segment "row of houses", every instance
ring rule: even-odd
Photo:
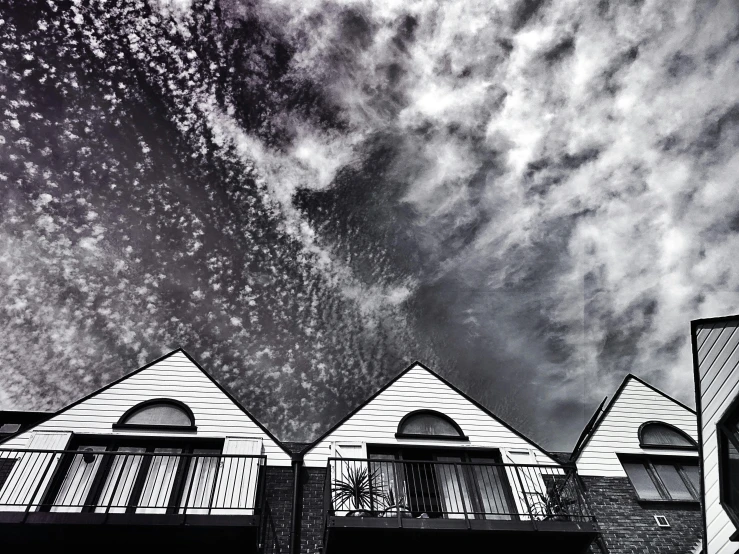
[[[319,438],[307,443],[282,443],[182,349],[170,353],[54,413],[0,412],[0,544],[71,550],[83,547],[114,549],[191,549],[217,546],[249,553],[324,554],[477,551],[553,554],[699,553],[734,554],[739,526],[739,371],[739,317],[694,321],[692,331],[698,413],[632,374],[627,376],[609,401],[597,410],[571,453],[549,452],[423,364],[413,363]]]

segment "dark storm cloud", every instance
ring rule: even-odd
[[[460,2],[212,1],[159,1],[150,3],[60,4],[21,14],[21,5],[3,15],[2,138],[3,215],[0,225],[0,280],[5,283],[2,403],[17,406],[67,401],[170,347],[185,345],[271,427],[287,438],[307,438],[340,416],[414,357],[422,359],[551,448],[569,447],[602,395],[611,393],[626,371],[633,371],[685,399],[691,394],[687,320],[737,310],[736,225],[737,123],[736,106],[739,12],[732,2],[575,3],[529,0],[508,4]]]

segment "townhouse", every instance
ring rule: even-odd
[[[34,415],[0,441],[0,535],[5,543],[71,550],[89,544],[114,549],[200,548],[215,545],[257,553],[357,553],[514,551],[554,554],[650,552],[692,553],[701,533],[696,417],[694,411],[633,376],[628,376],[607,407],[594,417],[571,456],[548,452],[423,364],[415,362],[311,444],[281,443],[185,352],[178,349],[53,414]]]

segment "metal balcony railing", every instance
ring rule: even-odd
[[[324,499],[327,515],[344,516],[502,520],[557,521],[595,521],[586,504],[583,490],[574,467],[445,461],[426,461],[330,458],[328,465]]]
[[[104,446],[93,446],[74,450],[0,449],[0,512],[67,512],[147,514],[254,515],[260,511],[257,503],[260,470],[266,461],[266,456],[224,454],[213,450],[187,453],[168,448],[121,447],[116,451],[106,450]]]

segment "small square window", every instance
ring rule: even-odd
[[[671,527],[670,526],[669,522],[665,516],[661,515],[655,515],[654,517],[656,522],[659,527],[667,528]]]

